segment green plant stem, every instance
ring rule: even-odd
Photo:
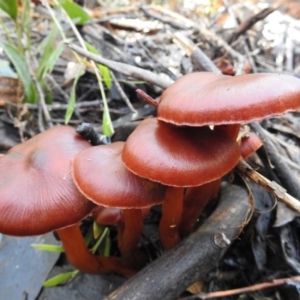
[[[112,135],[114,132],[109,112],[109,109],[102,81],[101,75],[94,61],[90,61],[97,78],[102,99],[103,99],[104,113],[106,113],[107,118],[110,125],[111,133]],[[62,9],[64,16],[68,22],[73,31],[77,38],[82,48],[86,50],[87,52],[87,48],[83,39],[77,29],[75,25],[66,12]],[[64,41],[64,42],[68,42],[59,23],[48,2],[46,1],[45,0],[45,4],[50,14],[58,28],[61,34]],[[79,63],[82,63],[82,60],[75,51],[72,51]],[[54,4],[60,7],[60,5],[57,0],[53,0]]]
[[[14,43],[6,26],[4,21],[3,20],[2,16],[0,14],[0,24],[4,31],[6,38],[10,45],[14,45]]]

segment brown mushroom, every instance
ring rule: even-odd
[[[220,179],[215,180],[197,187],[189,188],[186,192],[184,196],[184,205],[182,219],[179,228],[180,236],[183,237],[187,236],[194,228],[196,224],[198,218],[203,210],[209,202],[217,198],[221,181],[221,177]],[[254,132],[250,132],[241,138],[240,146],[241,154],[242,158],[246,159],[250,156],[263,145],[261,140]]]
[[[162,219],[160,225],[160,231],[161,239],[165,249],[171,248],[179,239],[178,225],[179,225],[182,213],[182,204],[184,187],[198,186],[218,179],[231,170],[236,164],[240,156],[239,148],[236,142],[230,138],[218,132],[211,130],[206,126],[201,128],[183,127],[176,126],[159,121],[155,118],[150,118],[141,122],[130,136],[125,144],[122,156],[122,160],[128,169],[137,175],[169,186],[166,197],[163,203]],[[140,148],[136,145],[142,145]]]
[[[232,137],[236,138],[241,124],[288,112],[297,110],[300,106],[300,80],[290,75],[265,73],[239,75],[235,77],[205,72],[197,72],[183,76],[168,88],[164,92],[161,97],[157,112],[159,120],[181,126],[192,126],[221,125],[225,128],[221,129]]]
[[[158,108],[157,113],[159,120],[179,126],[192,126],[197,127],[210,125],[214,125],[214,130],[221,132],[234,139],[237,138],[240,128],[241,123],[249,122],[295,110],[299,108],[300,104],[300,83],[299,79],[288,75],[278,74],[255,74],[241,75],[233,77],[206,72],[197,72],[183,76],[164,91],[158,103],[156,101],[141,91],[137,92],[147,101]],[[189,210],[191,206],[189,204],[192,200],[188,200],[183,211]],[[245,152],[246,141],[241,146],[241,150]],[[193,195],[196,193],[191,191],[189,192]],[[208,201],[201,199],[202,203]],[[184,215],[189,216],[191,212]],[[255,150],[248,149],[250,152]],[[209,195],[206,191],[204,194]],[[185,222],[184,217],[182,224]]]
[[[140,177],[128,171],[123,164],[121,160],[121,155],[124,146],[124,142],[116,142],[112,144],[96,146],[83,151],[74,157],[72,164],[72,176],[79,190],[89,199],[95,203],[102,206],[122,209],[122,222],[119,222],[118,242],[120,250],[125,260],[134,260],[133,253],[136,249],[137,245],[142,229],[144,216],[142,209],[158,204],[161,204],[165,196],[166,187],[162,185]]]
[[[0,175],[0,232],[11,235],[20,236],[37,235],[56,230],[61,240],[68,258],[75,267],[85,272],[93,273],[117,272],[122,274],[129,275],[128,270],[122,266],[121,261],[116,258],[94,256],[87,248],[79,228],[78,223],[91,212],[95,205],[84,197],[77,189],[71,177],[71,158],[80,151],[91,147],[89,143],[77,134],[74,129],[68,126],[59,126],[50,129],[10,149],[6,155],[0,158],[0,167],[2,171]]]

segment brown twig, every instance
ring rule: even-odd
[[[115,84],[115,86],[120,96],[123,100],[132,113],[136,113],[136,109],[135,109],[127,96],[123,90],[120,84],[115,76],[113,71],[110,71],[110,73],[111,77]]]
[[[30,75],[33,81],[39,96],[39,104],[41,108],[41,112],[42,111],[46,122],[49,127],[52,127],[53,125],[50,114],[47,108],[45,98],[44,93],[40,84],[31,66],[31,60],[29,54],[26,55],[26,60],[27,66],[29,70]],[[38,119],[39,127],[40,131],[44,131],[44,128],[42,120],[41,114],[39,114],[39,121]]]
[[[232,35],[229,39],[228,43],[230,44],[236,40],[238,39],[238,37],[245,33],[247,31],[258,22],[264,19],[270,14],[276,10],[276,8],[274,7],[269,7],[264,9],[258,13],[253,15],[240,24],[235,30]]]
[[[300,213],[300,201],[288,194],[285,189],[275,182],[268,179],[254,170],[252,167],[243,160],[240,160],[236,168],[239,170],[250,179],[256,183],[269,192],[273,194],[278,198],[276,199],[282,202],[295,211],[299,213]]]
[[[113,61],[94,54],[74,44],[67,44],[69,48],[73,50],[79,54],[97,63],[102,64],[115,71],[127,76],[139,79],[144,80],[149,83],[159,86],[165,89],[174,82],[170,79],[163,78],[156,74],[150,71],[140,68],[127,64]]]
[[[168,19],[163,17],[159,15],[149,11],[151,9],[151,5],[150,7],[140,6],[139,8],[146,16],[157,20],[163,23],[167,24],[176,29],[185,30],[190,28],[183,25],[176,22],[174,22],[174,19]]]
[[[178,299],[180,300],[205,300],[224,297],[232,296],[247,293],[251,293],[265,289],[271,288],[274,287],[285,284],[289,284],[295,282],[299,282],[300,280],[300,276],[295,276],[295,277],[276,279],[275,279],[270,282],[266,282],[254,285],[247,287],[234,289],[225,291],[221,291],[208,293],[202,293],[188,297]]]

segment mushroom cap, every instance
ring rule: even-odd
[[[125,142],[116,142],[108,145],[101,145],[92,147],[81,152],[73,158],[72,167],[72,175],[75,183],[80,191],[89,199],[98,205],[109,207],[124,208],[143,208],[163,203],[166,187],[155,182],[139,177],[127,170],[121,160],[121,156]]]
[[[235,141],[221,133],[210,129],[209,127],[179,127],[174,125],[159,121],[155,118],[150,118],[142,121],[128,139],[123,150],[122,160],[128,169],[139,176],[167,185],[180,187],[197,186],[221,177],[232,169],[237,163],[240,157],[240,150],[238,145]]]
[[[299,109],[300,105],[300,80],[290,75],[265,73],[239,75],[234,77],[206,72],[197,72],[191,73],[182,77],[165,90],[161,97],[157,113],[158,119],[167,122],[178,125],[199,126],[210,125],[233,124],[244,123],[261,119]]]
[[[82,219],[93,209],[95,205],[84,197],[77,189],[72,179],[70,171],[71,167],[71,158],[81,150],[91,147],[89,143],[77,134],[74,128],[67,126],[58,126],[50,129],[33,137],[25,142],[10,149],[7,154],[0,158],[0,209],[1,213],[0,218],[0,232],[5,234],[21,236],[41,234],[76,223]]]

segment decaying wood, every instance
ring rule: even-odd
[[[214,268],[231,243],[239,234],[243,228],[249,212],[248,195],[245,189],[239,186],[233,185],[225,188],[221,193],[221,198],[218,206],[203,226],[184,240],[171,250],[160,257],[147,267],[140,271],[137,275],[125,282],[125,284],[108,296],[105,300],[146,300],[159,299],[170,300],[175,298],[188,287],[196,281],[204,279],[209,271]]]

